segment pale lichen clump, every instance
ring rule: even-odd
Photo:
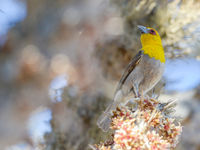
[[[171,112],[173,112],[174,104],[173,102],[165,103],[160,103],[152,99],[147,99],[143,100],[135,101],[133,106],[128,106],[118,107],[114,112],[113,110],[112,122],[110,127],[114,132],[112,139],[103,143],[97,145],[91,146],[94,150],[154,150],[162,150],[173,149],[177,145],[179,137],[182,131],[182,127],[178,119],[173,116]]]

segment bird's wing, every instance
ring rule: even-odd
[[[143,53],[141,50],[137,53],[137,54],[131,61],[124,72],[119,82],[115,93],[120,89],[121,89],[126,80],[130,74],[139,63],[142,57]]]

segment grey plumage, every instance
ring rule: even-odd
[[[144,95],[150,90],[154,87],[161,78],[164,70],[164,63],[162,63],[158,60],[156,60],[153,58],[151,58],[147,55],[143,54],[143,51],[139,51],[137,55],[132,59],[121,78],[117,87],[114,98],[111,103],[107,108],[104,113],[100,116],[97,122],[97,124],[104,132],[108,131],[111,121],[111,119],[112,111],[116,109],[117,106],[121,103],[125,103],[124,98],[132,92],[133,96],[136,97],[140,96],[142,94]]]

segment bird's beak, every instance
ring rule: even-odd
[[[137,26],[141,32],[142,33],[149,33],[149,29],[146,27],[139,25]]]

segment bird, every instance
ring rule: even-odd
[[[126,96],[127,96],[132,93],[135,98],[138,98],[142,96],[143,96],[149,91],[154,88],[154,87],[161,79],[164,71],[165,65],[165,54],[160,35],[159,34],[154,28],[139,25],[137,26],[141,33],[140,39],[142,47],[136,55],[136,56],[132,58],[132,59],[126,68],[119,82],[114,95],[114,99],[112,101],[108,106],[104,112],[100,116],[97,121],[97,125],[106,133],[109,129],[111,121],[112,111],[116,109],[118,105],[124,103],[126,105],[127,101],[123,102]]]

